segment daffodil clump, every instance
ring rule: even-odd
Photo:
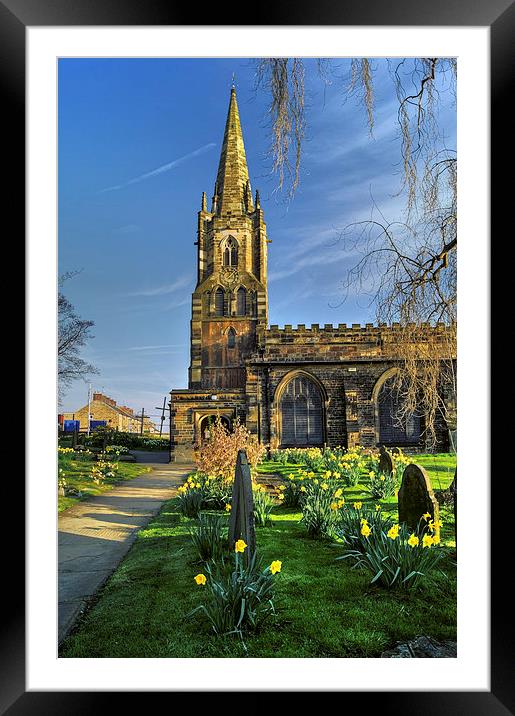
[[[368,489],[367,489],[373,500],[381,500],[393,496],[396,492],[398,490],[399,484],[397,480],[395,471],[391,473],[387,473],[371,470],[368,474],[369,480]]]
[[[270,523],[270,519],[271,512],[276,503],[264,486],[255,484],[253,488],[254,519],[257,526],[265,526]],[[282,493],[285,491],[280,491],[279,496],[281,503],[284,499]]]
[[[388,513],[384,513],[379,504],[363,506],[361,500],[347,505],[339,513],[337,523],[335,526],[335,535],[344,542],[347,547],[364,553],[368,548],[368,544],[371,534],[376,534],[382,531],[387,531],[393,523],[393,519]]]
[[[199,561],[205,562],[209,560],[218,560],[223,561],[224,555],[228,550],[227,520],[222,515],[204,514],[199,514],[197,522],[190,529],[190,535],[193,546],[198,556]]]
[[[276,576],[282,570],[282,560],[275,559],[264,569],[255,554],[248,560],[248,546],[242,538],[235,542],[229,570],[224,562],[212,560],[206,563],[204,569],[193,577],[195,584],[202,588],[202,593],[207,600],[190,612],[189,617],[198,612],[204,614],[215,633],[219,636],[233,634],[243,639],[245,632],[257,630],[275,611],[273,601],[273,589]]]
[[[271,458],[280,464],[292,464],[305,466],[305,472],[313,472],[319,478],[329,473],[334,477],[342,481],[346,486],[353,487],[372,471],[376,471],[379,460],[379,456],[376,450],[368,449],[357,446],[348,450],[342,447],[326,448],[299,448],[278,450],[272,453]],[[293,503],[295,499],[295,494],[292,490],[292,496],[286,495],[286,499],[290,498]]]
[[[390,452],[392,458],[394,471],[393,470],[393,474],[397,487],[401,484],[402,477],[405,467],[411,462],[410,458],[405,455],[400,448],[396,448],[398,450]]]
[[[220,475],[207,475],[197,471],[190,474],[184,484],[178,489],[179,495],[179,509],[187,516],[197,516],[199,509],[225,510],[231,499],[232,493],[232,484],[228,482]]]
[[[99,459],[91,468],[91,476],[94,482],[99,485],[104,483],[107,478],[114,478],[118,469],[118,464],[110,461]]]
[[[424,578],[430,578],[431,573],[445,555],[445,550],[440,547],[440,535],[441,521],[431,519],[431,514],[427,513],[420,518],[418,529],[412,531],[403,524],[388,522],[369,524],[370,517],[360,517],[359,528],[360,539],[355,537],[350,540],[351,545],[339,559],[353,558],[356,566],[361,566],[368,570],[372,577],[370,582],[389,588],[396,586],[406,589],[416,588]]]
[[[338,482],[332,479],[332,474],[329,470],[319,478],[308,479],[302,501],[302,516],[301,520],[310,536],[315,538],[324,537],[332,537],[334,533],[334,528],[338,518],[338,514],[345,504],[343,489]]]

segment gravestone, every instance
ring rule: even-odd
[[[414,530],[418,527],[420,519],[424,514],[429,513],[433,521],[438,520],[439,516],[439,511],[438,504],[432,489],[429,477],[424,468],[411,462],[404,470],[400,489],[398,495],[398,503],[399,523],[405,523],[410,529]]]
[[[394,470],[393,460],[391,454],[386,450],[384,446],[381,446],[380,451],[380,457],[379,464],[378,468],[380,473],[385,474],[391,475]]]
[[[238,450],[235,472],[228,532],[230,549],[233,550],[236,541],[242,539],[248,545],[245,554],[249,560],[255,552],[256,544],[252,482],[250,469],[245,450]]]

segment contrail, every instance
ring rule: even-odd
[[[202,154],[216,146],[216,143],[209,143],[185,155],[146,173],[142,174],[137,177],[133,178],[122,184],[116,185],[103,189],[100,193],[118,190],[137,183],[154,176],[161,174],[170,170],[190,159]]]

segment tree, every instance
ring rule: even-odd
[[[65,281],[74,276],[78,272],[69,272],[60,277],[58,295],[58,374],[59,400],[63,397],[67,387],[74,381],[80,378],[85,379],[89,374],[99,373],[94,366],[80,358],[80,350],[92,336],[90,330],[95,322],[81,319],[76,313],[74,307],[62,292],[61,288]]]
[[[398,102],[397,121],[400,140],[401,191],[406,199],[404,216],[388,220],[371,197],[372,213],[366,220],[350,223],[339,236],[345,247],[360,256],[343,281],[346,292],[352,287],[369,294],[378,323],[397,324],[388,335],[390,355],[398,360],[399,368],[393,386],[402,407],[398,418],[401,423],[409,414],[423,414],[425,422],[425,437],[428,445],[435,445],[438,422],[442,419],[452,428],[455,423],[456,388],[456,334],[457,166],[456,151],[448,148],[438,123],[438,108],[445,94],[455,99],[457,63],[454,58],[413,58],[386,61]],[[292,197],[299,183],[302,151],[306,125],[304,91],[305,65],[300,58],[263,58],[256,62],[256,88],[264,90],[271,96],[269,108],[272,130],[270,152],[280,188]],[[356,98],[364,107],[369,134],[374,137],[374,77],[377,67],[367,58],[351,59],[349,71],[342,85],[345,96]],[[323,82],[336,75],[331,60],[318,60],[318,73]],[[442,331],[427,330],[441,323]]]

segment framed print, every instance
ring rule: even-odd
[[[26,570],[20,548],[7,554],[9,590],[2,644],[1,713],[78,713],[112,699],[110,692],[130,692],[132,710],[142,708],[139,692],[188,692],[186,699],[223,692],[330,692],[386,709],[501,714],[514,712],[505,590],[497,582],[508,572],[499,536],[508,526],[497,514],[503,483],[490,482],[488,282],[490,224],[508,207],[505,184],[489,194],[489,166],[496,170],[510,149],[498,146],[513,60],[514,8],[508,1],[464,7],[459,3],[374,5],[274,7],[227,23],[210,9],[199,24],[190,9],[163,4],[0,1],[2,75],[8,107],[11,201],[27,228],[28,385],[27,423]],[[315,323],[349,271],[361,286],[372,278],[373,265],[360,263],[357,243],[364,239],[370,256],[398,254],[380,278],[381,311],[368,315],[352,286],[335,325]],[[399,270],[407,263],[435,276],[437,306],[448,288],[447,314],[404,303]],[[57,396],[55,348],[63,331],[63,311],[84,333],[69,361],[69,397]],[[212,604],[243,575],[254,581],[232,624],[223,622]],[[402,202],[390,183],[372,185],[363,165],[394,167],[408,199],[408,219],[397,220]],[[196,562],[189,542],[200,545],[202,530],[209,529],[209,559],[217,541],[230,544],[231,579],[222,587],[230,560]],[[410,317],[403,347],[414,358],[413,382],[398,378],[399,301]],[[259,621],[264,603],[277,627],[248,641],[243,620]],[[310,71],[321,85],[319,125],[303,124],[313,99]],[[432,253],[422,238],[438,213],[443,249]],[[239,453],[235,486],[223,478],[223,451]],[[449,65],[427,106],[421,99],[439,61]],[[427,155],[420,149],[433,129],[426,113],[444,130]],[[430,114],[454,80],[457,104]],[[413,599],[410,586],[434,568],[434,593],[425,585]],[[278,581],[287,606],[282,619],[274,614],[273,592]],[[416,221],[409,212],[416,185],[426,190]],[[337,584],[327,565],[339,565],[355,586]],[[266,562],[256,571],[251,555],[261,536]],[[436,403],[445,394],[445,416],[432,419],[432,384]],[[75,313],[75,302],[96,325],[95,351],[88,348],[92,323]],[[454,456],[443,468],[429,454],[428,434],[433,438],[431,454]],[[371,546],[377,533],[383,541],[375,570]],[[299,184],[297,149],[310,170]],[[170,608],[171,582],[184,604]],[[399,136],[391,134],[386,121],[398,115]],[[439,278],[450,266],[455,276],[450,288]],[[57,515],[54,482],[59,467],[60,508]],[[356,218],[365,205],[374,207],[365,222]],[[437,565],[440,546],[454,557]],[[456,491],[456,442],[460,465],[460,490]],[[56,413],[59,421],[59,465],[56,461]],[[457,235],[468,237],[456,259]],[[209,608],[199,595],[215,595]],[[413,241],[414,256],[400,251]],[[339,87],[348,92],[344,110]]]

